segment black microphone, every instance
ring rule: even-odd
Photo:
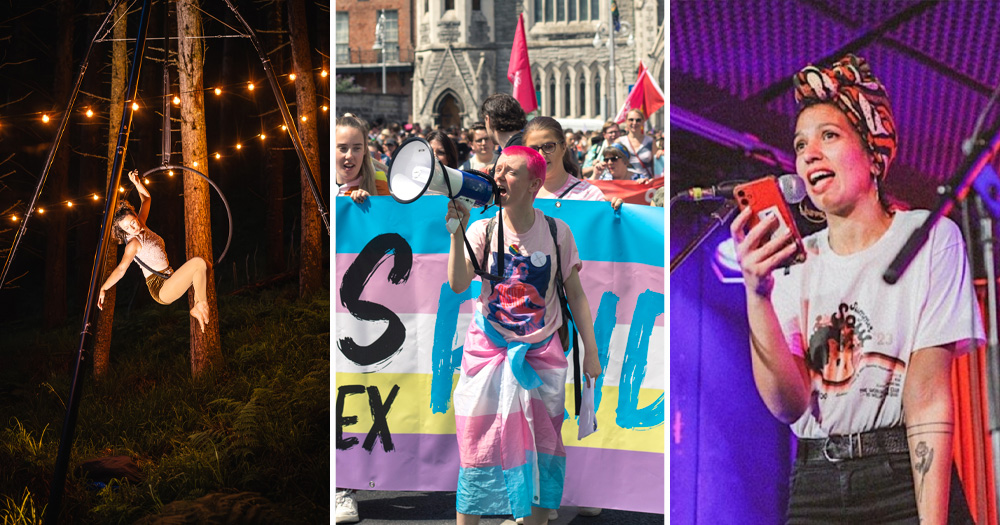
[[[682,200],[697,201],[712,199],[734,199],[734,190],[737,186],[746,182],[744,179],[724,182],[707,188],[695,187],[684,192],[679,195]],[[795,174],[785,174],[778,177],[777,182],[786,202],[794,204],[803,200],[806,195],[805,183]]]

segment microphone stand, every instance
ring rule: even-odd
[[[983,201],[984,197],[976,193],[974,199],[980,222],[979,235],[987,286],[987,320],[988,326],[986,356],[986,380],[988,419],[993,461],[994,503],[1000,504],[1000,452],[1000,386],[997,381],[1000,377],[1000,339],[997,314],[998,313],[996,275],[994,251],[995,247],[994,222]]]
[[[883,275],[883,280],[889,284],[895,284],[926,242],[933,227],[940,218],[948,214],[956,204],[966,198],[974,182],[1000,148],[1000,118],[982,139],[978,134],[973,139],[974,149],[969,153],[953,177],[943,188],[947,188],[941,200],[922,225],[914,231]],[[990,432],[993,457],[994,502],[1000,507],[1000,385],[996,384],[1000,376],[1000,345],[997,334],[997,318],[996,277],[993,252],[994,246],[992,217],[987,213],[981,213],[981,226],[984,263],[987,275],[987,294],[989,337],[987,348],[987,367],[986,380],[987,384],[988,424]],[[977,206],[982,206],[982,200],[977,198]]]
[[[672,259],[670,263],[670,273],[672,274],[676,268],[680,266],[708,237],[714,233],[716,229],[730,220],[736,211],[736,206],[734,201],[730,200],[725,200],[723,204],[710,215],[712,222],[705,226],[693,240],[689,242],[687,246]]]

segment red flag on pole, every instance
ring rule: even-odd
[[[633,109],[641,109],[647,118],[658,110],[664,106],[664,96],[662,91],[654,79],[650,76],[648,71],[640,63],[640,72],[635,84],[632,89],[622,107],[615,118],[615,122],[620,123],[624,121],[628,112]]]
[[[520,104],[525,113],[529,113],[538,107],[530,66],[523,21],[523,14],[520,14],[517,25],[509,62],[507,77],[513,85],[512,95]]]

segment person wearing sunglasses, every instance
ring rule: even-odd
[[[648,179],[643,179],[640,174],[631,170],[629,162],[630,155],[624,146],[619,143],[616,143],[605,149],[602,156],[602,162],[606,169],[598,180],[650,180]]]
[[[631,109],[626,116],[626,122],[627,136],[619,138],[617,142],[625,146],[631,156],[629,160],[634,171],[638,173],[644,178],[654,178],[653,163],[653,138],[644,134],[644,124],[646,117],[641,109]]]
[[[603,161],[603,151],[610,145],[615,143],[622,134],[621,130],[617,123],[610,120],[605,122],[602,128],[603,141],[599,144],[591,147],[588,151],[583,163],[582,174],[583,178],[598,179],[605,173],[605,167]]]

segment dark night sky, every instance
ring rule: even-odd
[[[209,175],[220,186],[232,209],[234,229],[232,247],[216,273],[217,287],[232,286],[263,270],[262,237],[265,178],[278,175],[284,178],[286,248],[298,245],[299,165],[290,139],[280,131],[282,119],[259,57],[248,38],[206,38],[205,101],[209,156],[218,151],[224,158],[209,160]],[[41,317],[47,221],[62,213],[68,224],[68,319],[81,315],[104,207],[104,171],[106,166],[111,42],[95,43],[80,92],[60,148],[71,151],[69,173],[50,173],[38,202],[47,212],[34,214],[16,252],[7,279],[25,275],[0,291],[0,326],[8,322],[34,323]],[[6,258],[19,222],[35,190],[68,99],[53,95],[58,2],[29,3],[1,0],[0,11],[0,260]],[[142,106],[133,119],[122,179],[130,189],[124,173],[134,168],[142,172],[159,165],[162,136],[162,53],[164,25],[163,2],[152,2],[147,48],[140,75],[138,98]],[[174,268],[184,261],[182,180],[159,173],[149,176],[153,203],[148,225],[165,239]],[[292,115],[296,116],[290,45],[275,51],[267,39],[268,16],[277,8],[275,2],[241,0],[233,1],[267,50]],[[319,105],[329,105],[329,81],[318,73],[329,66],[329,2],[307,2],[314,74]],[[108,9],[104,1],[74,1],[74,45],[71,85],[77,79],[85,50]],[[203,2],[204,35],[234,35],[241,26],[223,2]],[[329,204],[329,112],[318,111],[324,200]],[[217,257],[225,243],[228,222],[219,198],[212,195],[214,247]],[[135,38],[142,2],[129,4],[128,37]],[[133,295],[142,273],[134,267],[118,287]],[[285,167],[279,174],[268,171],[268,156],[284,151]],[[173,121],[173,163],[181,162],[179,121]],[[57,177],[65,177],[67,189],[64,195],[53,194]],[[171,66],[172,93],[177,94],[177,70]],[[174,32],[176,24],[172,8],[168,28]],[[287,28],[287,8],[282,1],[280,9]],[[132,191],[128,200],[137,206],[139,197]],[[130,40],[127,45],[130,61],[135,45]],[[218,85],[224,90],[220,97],[210,90]],[[84,116],[88,107],[96,113],[92,118]],[[47,113],[52,117],[47,125],[40,119]],[[101,197],[98,202],[88,199],[93,193]],[[179,118],[179,109],[173,107],[173,118]],[[75,202],[71,209],[66,204],[67,198]]]

